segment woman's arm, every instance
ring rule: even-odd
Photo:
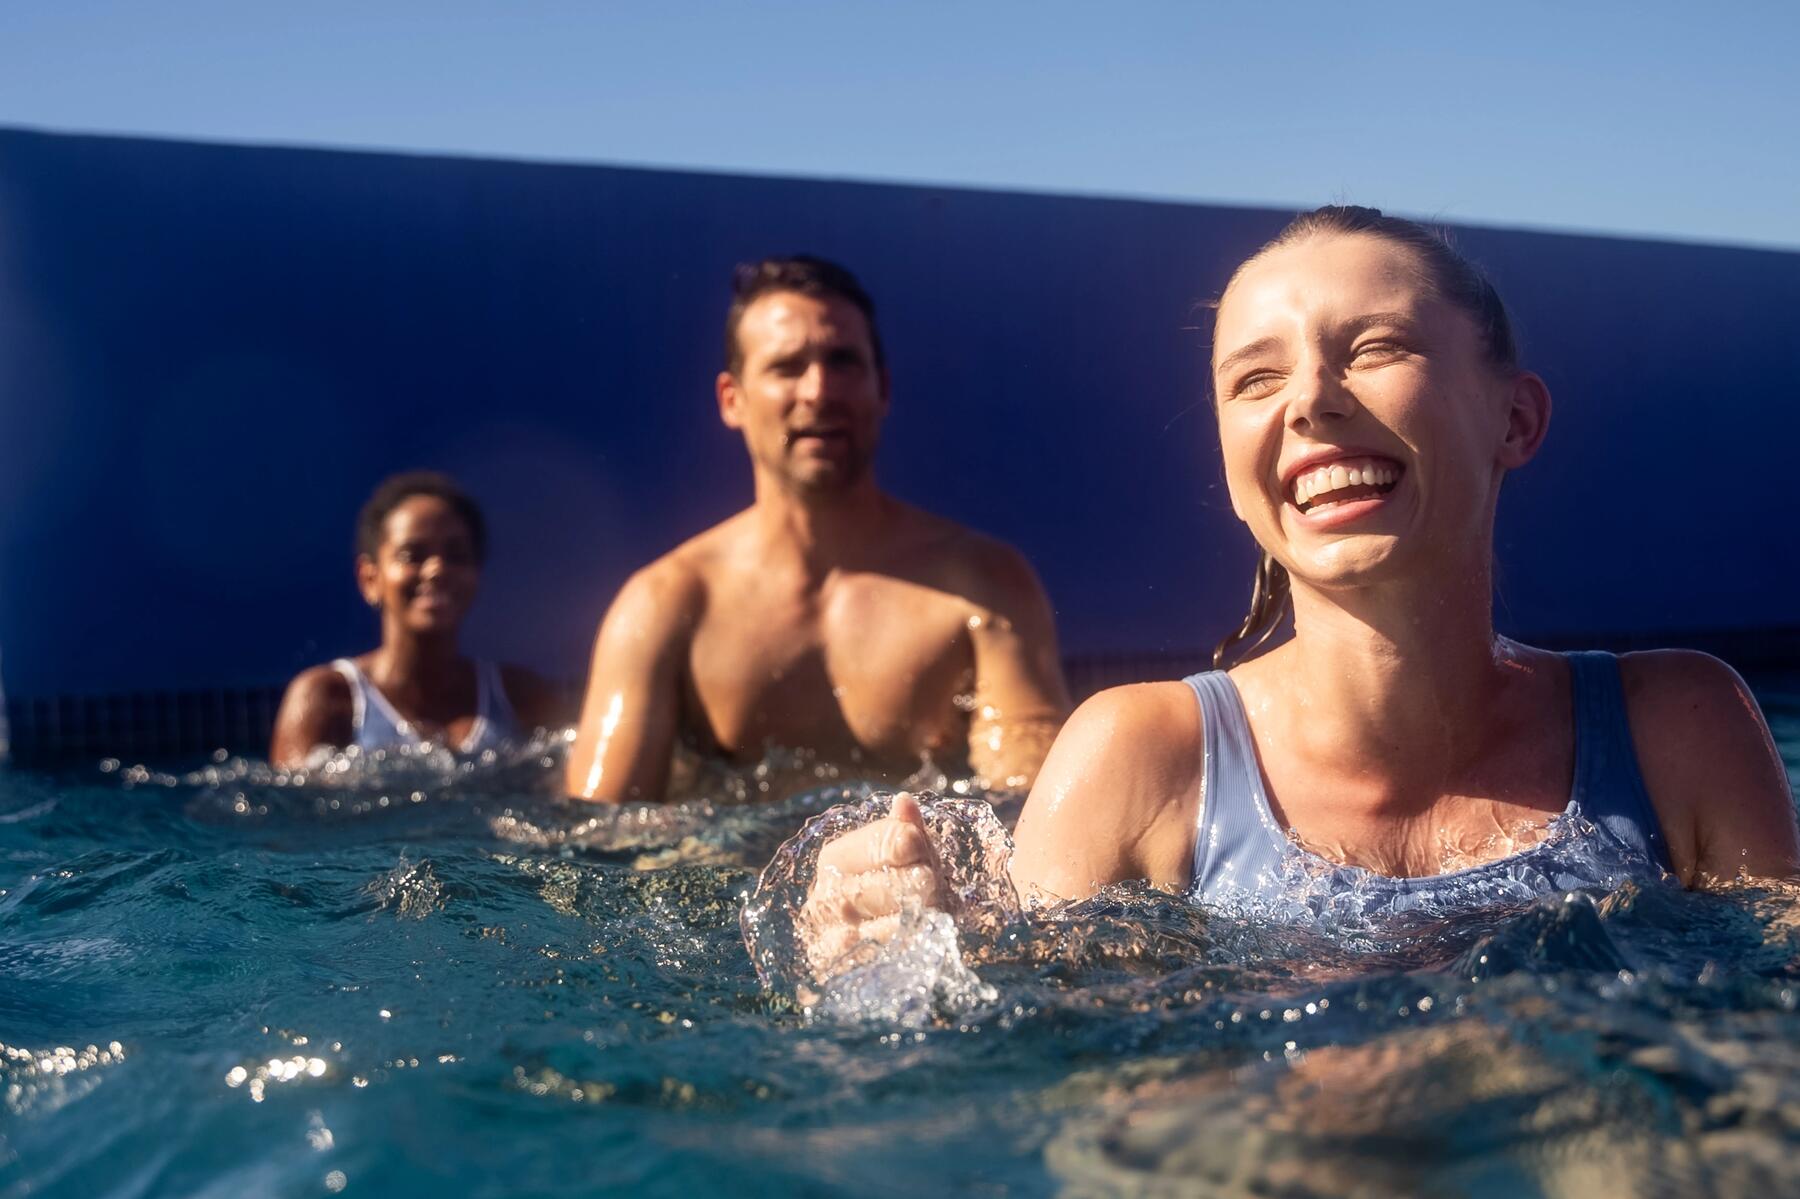
[[[1666,650],[1624,655],[1620,661],[1631,730],[1643,777],[1667,840],[1677,875],[1690,887],[1717,885],[1741,878],[1786,878],[1800,872],[1800,834],[1785,770],[1758,705],[1741,678],[1724,662],[1695,651]]]
[[[1180,888],[1189,882],[1203,768],[1199,711],[1191,688],[1179,682],[1118,687],[1095,695],[1079,707],[1053,745],[1016,828],[1012,878],[1022,897],[1055,900],[1083,899],[1111,883],[1142,879],[1161,887]]]
[[[1176,889],[1188,882],[1203,769],[1198,708],[1190,689],[1179,682],[1115,688],[1091,698],[1069,719],[1051,750],[1020,818],[1010,876],[1027,902],[1083,899],[1108,884],[1137,879]],[[842,836],[821,850],[817,872],[801,917],[814,961],[825,964],[862,939],[886,939],[907,900],[935,907],[942,899],[941,869],[914,800],[896,796],[893,814]]]
[[[318,746],[345,747],[354,739],[354,709],[348,681],[335,669],[323,664],[304,671],[289,684],[277,713],[270,751],[270,763],[280,769],[294,769],[303,766],[309,754]]]

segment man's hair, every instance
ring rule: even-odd
[[[884,351],[876,321],[874,301],[851,272],[836,263],[811,255],[793,255],[737,265],[732,278],[732,301],[726,315],[724,333],[724,357],[727,370],[735,377],[744,365],[738,331],[744,313],[755,300],[770,293],[791,292],[815,298],[836,297],[859,309],[867,325],[876,369],[885,367]]]
[[[385,536],[385,522],[394,510],[409,499],[421,496],[435,497],[449,505],[466,525],[477,562],[485,561],[487,534],[484,517],[477,503],[450,477],[438,472],[419,470],[400,473],[387,478],[378,485],[359,513],[356,534],[357,555],[374,558]]]

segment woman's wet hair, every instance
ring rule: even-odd
[[[1518,344],[1506,307],[1488,277],[1454,247],[1447,232],[1368,207],[1332,205],[1300,214],[1237,269],[1231,283],[1252,263],[1270,251],[1320,235],[1361,235],[1378,237],[1415,251],[1423,270],[1423,282],[1441,298],[1463,310],[1474,322],[1490,365],[1503,372],[1518,369]],[[1280,629],[1291,612],[1291,589],[1287,571],[1265,551],[1261,555],[1254,582],[1250,611],[1240,627],[1214,647],[1213,662],[1215,670],[1252,655]]]
[[[741,263],[735,268],[732,283],[732,299],[724,325],[724,357],[727,371],[735,376],[742,368],[743,356],[737,333],[744,313],[757,298],[773,293],[790,292],[818,299],[834,297],[848,302],[860,311],[868,328],[875,367],[885,366],[884,350],[876,322],[874,301],[849,269],[830,261],[807,254],[765,259],[754,263]]]
[[[357,522],[356,549],[358,555],[374,558],[386,535],[385,522],[394,510],[409,499],[422,496],[437,498],[451,507],[467,527],[476,562],[485,562],[487,539],[485,520],[477,503],[450,476],[437,472],[420,470],[405,472],[388,477],[379,484],[361,509]]]

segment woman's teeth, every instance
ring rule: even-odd
[[[1373,459],[1339,460],[1306,472],[1296,478],[1293,485],[1295,505],[1303,511],[1323,505],[1382,493],[1392,488],[1400,477],[1401,469],[1397,464]]]

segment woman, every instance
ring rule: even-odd
[[[1747,876],[1788,876],[1800,857],[1789,789],[1770,735],[1748,690],[1727,666],[1698,652],[1557,655],[1494,636],[1491,610],[1493,522],[1501,480],[1533,457],[1547,429],[1551,401],[1543,381],[1519,366],[1505,310],[1490,284],[1446,243],[1419,226],[1369,209],[1330,207],[1302,216],[1237,270],[1217,308],[1212,375],[1220,440],[1232,507],[1263,549],[1252,614],[1215,657],[1222,669],[1179,682],[1118,687],[1087,700],[1059,735],[1017,826],[1012,878],[1028,900],[1076,899],[1114,882],[1140,878],[1212,902],[1280,912],[1354,899],[1356,910],[1400,910],[1671,874],[1691,888]],[[904,900],[936,900],[939,880],[915,803],[899,798],[890,817],[846,835],[824,848],[806,915],[820,934],[815,961],[861,936],[881,936]],[[1293,637],[1257,655],[1292,610]]]
[[[293,769],[306,763],[321,747],[375,750],[432,742],[467,755],[498,747],[527,730],[561,723],[551,689],[527,670],[464,658],[457,646],[458,631],[475,597],[486,546],[485,523],[477,504],[448,477],[426,471],[393,476],[379,485],[359,515],[356,566],[357,583],[366,602],[380,614],[382,639],[374,651],[308,669],[289,684],[277,717],[270,757],[275,766]]]

